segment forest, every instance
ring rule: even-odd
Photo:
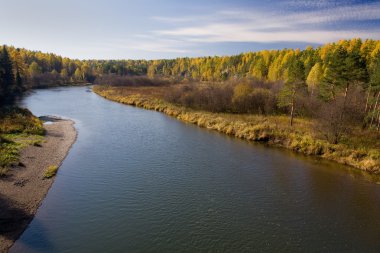
[[[380,167],[380,41],[353,39],[325,45],[316,49],[294,50],[289,49],[257,52],[228,57],[184,58],[172,60],[148,61],[147,77],[109,74],[105,74],[96,79],[97,86],[93,89],[96,93],[108,99],[122,103],[162,112],[186,122],[248,140],[263,142],[274,146],[286,148],[307,155],[312,155],[321,157],[364,170],[379,173]]]
[[[235,56],[187,58],[181,58],[166,60],[81,60],[65,58],[54,54],[28,50],[3,45],[0,51],[0,104],[9,104],[26,89],[37,87],[44,87],[85,83],[93,83],[117,86],[166,86],[163,97],[168,101],[192,108],[218,112],[267,114],[289,114],[291,125],[294,117],[304,117],[316,119],[329,130],[325,133],[331,142],[337,143],[344,134],[356,127],[375,129],[380,130],[380,41],[353,39],[331,43],[315,48],[309,47],[304,50],[294,49],[272,50],[243,53]]]

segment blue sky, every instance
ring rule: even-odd
[[[308,45],[314,46],[329,42],[356,37],[380,39],[380,1],[334,0],[317,0],[313,1],[287,0],[250,1],[236,0],[197,0],[185,1],[163,0],[107,0],[102,1],[92,0],[0,0],[0,44],[6,44],[29,49],[55,53],[72,58],[87,59],[148,59],[173,58],[187,56],[228,55],[265,49],[304,48]]]

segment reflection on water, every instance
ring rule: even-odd
[[[59,171],[55,182],[32,223],[12,248],[11,252],[342,252],[380,252],[380,185],[376,184],[378,178],[332,163],[278,149],[250,143],[180,122],[157,112],[143,110],[107,101],[82,87],[37,91],[26,98],[23,103],[37,115],[55,115],[75,119],[78,132],[78,139]]]

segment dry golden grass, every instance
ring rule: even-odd
[[[307,155],[314,155],[363,170],[375,173],[380,173],[380,153],[376,139],[378,135],[371,141],[363,141],[366,139],[364,135],[357,135],[352,138],[352,142],[346,140],[340,144],[332,144],[325,140],[318,138],[313,132],[313,121],[305,119],[295,119],[293,127],[289,126],[289,118],[284,116],[243,115],[222,113],[214,113],[202,111],[197,111],[168,103],[160,98],[163,93],[163,88],[151,87],[121,87],[95,86],[93,91],[101,96],[114,101],[147,109],[159,111],[183,121],[230,135],[251,141],[264,142],[268,144],[289,149]]]

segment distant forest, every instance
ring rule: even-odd
[[[373,71],[379,56],[380,48],[380,41],[370,40],[352,39],[324,45],[315,49],[309,47],[304,50],[294,49],[272,50],[265,50],[257,52],[251,52],[233,56],[188,58],[181,58],[164,60],[76,60],[63,57],[50,53],[45,53],[7,46],[3,46],[2,55],[7,50],[12,64],[14,77],[18,76],[26,85],[44,85],[58,82],[59,84],[82,82],[93,82],[97,77],[105,75],[134,76],[163,77],[202,81],[223,81],[235,78],[253,78],[266,81],[286,81],[289,67],[294,59],[301,62],[303,66],[302,78],[312,83],[320,81],[323,75],[332,70],[339,61],[351,60],[352,67],[365,73],[360,75],[360,81],[366,82]],[[2,56],[2,70],[4,67],[4,56]]]
[[[83,83],[94,83],[116,85],[127,85],[133,80],[132,85],[157,84],[161,85],[163,80],[168,80],[172,83],[210,83],[221,83],[232,82],[239,83],[239,87],[235,89],[235,104],[241,104],[240,108],[249,107],[253,100],[260,100],[264,95],[264,100],[268,101],[264,94],[267,90],[274,89],[276,107],[283,108],[293,116],[296,110],[303,104],[307,103],[312,104],[315,99],[326,102],[330,106],[334,102],[334,107],[343,107],[337,119],[341,121],[348,105],[357,107],[354,111],[359,110],[364,127],[374,124],[379,129],[380,119],[380,41],[370,40],[352,39],[331,43],[315,48],[309,47],[304,50],[295,49],[269,50],[244,53],[234,56],[187,58],[181,58],[165,60],[78,60],[66,58],[54,54],[17,48],[10,46],[2,46],[0,53],[0,97],[2,105],[13,101],[11,94],[17,95],[27,88]],[[171,101],[180,103],[181,99],[171,96]],[[236,112],[250,112],[249,108]],[[302,110],[305,106],[301,107],[297,114],[302,114]],[[148,79],[136,79],[137,75]],[[149,80],[162,80],[155,83]],[[325,104],[315,103],[319,107]],[[259,109],[265,113],[265,108]]]

